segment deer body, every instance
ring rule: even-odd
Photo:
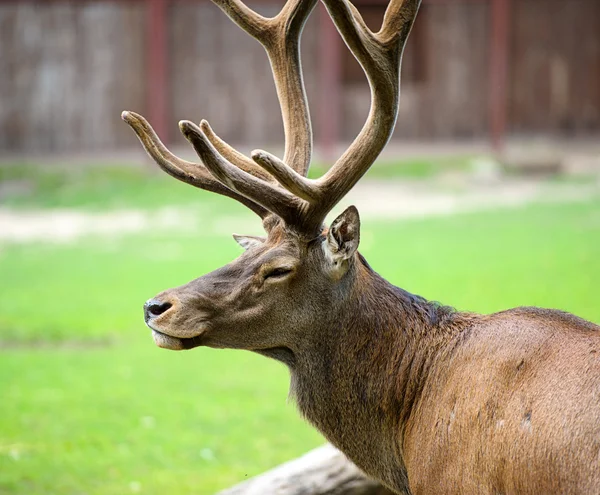
[[[520,308],[482,317],[467,330],[455,348],[439,361],[429,376],[418,405],[405,430],[404,446],[412,493],[477,493],[486,494],[599,493],[600,486],[600,327],[567,313],[536,308]]]
[[[288,0],[279,15],[265,19],[238,0],[213,0],[231,19],[263,45],[269,57],[282,110],[286,143],[283,160],[258,149],[248,158],[221,140],[204,120],[199,127],[186,120],[179,125],[203,163],[192,163],[176,157],[162,143],[142,116],[124,111],[123,118],[133,128],[149,155],[170,175],[194,186],[231,197],[261,216],[267,237],[233,235],[246,251],[231,263],[185,285],[160,293],[144,305],[144,317],[158,346],[176,351],[201,346],[250,350],[281,361],[291,369],[291,393],[304,416],[365,472],[399,493],[429,494],[574,493],[600,493],[600,327],[559,311],[522,308],[487,316],[457,312],[396,288],[374,272],[357,250],[360,239],[360,222],[357,208],[349,207],[325,229],[325,217],[371,166],[391,136],[398,113],[400,57],[420,2],[416,0],[390,0],[380,31],[371,32],[350,0],[322,0],[344,40],[365,71],[372,92],[371,109],[363,129],[341,158],[320,179],[307,179],[312,147],[312,132],[301,73],[299,43],[303,26],[318,0]]]
[[[370,285],[361,277],[356,290],[356,300],[319,331],[320,342],[314,342],[304,359],[291,367],[293,391],[303,415],[365,472],[399,493],[489,494],[504,493],[597,493],[600,479],[600,327],[564,312],[534,308],[520,308],[487,316],[454,312],[406,293],[374,275]]]

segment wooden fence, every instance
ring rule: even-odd
[[[600,0],[511,0],[506,44],[507,82],[501,92],[492,66],[495,11],[488,0],[425,0],[404,57],[401,106],[395,139],[486,138],[494,123],[492,108],[500,108],[497,124],[514,134],[600,134]],[[90,151],[135,146],[134,138],[118,117],[124,108],[147,114],[154,101],[148,67],[155,63],[147,48],[158,34],[149,29],[146,0],[48,1],[0,0],[0,151],[23,152]],[[259,147],[280,142],[283,136],[279,109],[266,56],[260,46],[230,22],[216,7],[206,0],[170,0],[166,16],[166,64],[164,68],[165,122],[158,126],[171,132],[172,141],[180,143],[176,125],[179,119],[209,120],[217,132],[229,141]],[[340,42],[336,50],[325,49],[320,9],[310,19],[303,37],[303,67],[317,137],[334,131],[335,139],[351,139],[363,123],[369,106],[369,90],[361,73]],[[378,0],[356,0],[368,22],[377,23],[386,3]],[[321,97],[326,80],[322,77],[330,62],[336,66],[330,100]],[[258,0],[249,4],[265,14],[277,11],[282,1]],[[493,106],[494,97],[502,100]]]

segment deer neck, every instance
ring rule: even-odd
[[[300,411],[334,444],[366,472],[397,489],[406,485],[406,471],[398,466],[404,466],[401,444],[403,428],[417,402],[437,354],[460,328],[460,314],[395,287],[375,273],[361,257],[361,265],[357,266],[350,298],[336,310],[319,334],[319,339],[309,343],[298,355],[292,370],[292,395],[296,398]]]

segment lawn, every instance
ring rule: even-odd
[[[52,207],[75,206],[82,208],[97,208],[148,207],[177,204],[196,203],[198,197],[196,191],[192,188],[168,178],[155,165],[136,166],[116,164],[88,164],[82,167],[72,163],[68,163],[62,166],[40,167],[39,164],[27,162],[0,163],[0,184],[10,182],[17,186],[6,191],[1,199],[3,203],[10,206],[25,207]],[[472,160],[477,157],[467,155],[442,157],[424,157],[401,160],[380,162],[368,171],[365,177],[373,179],[386,179],[402,177],[413,179],[431,178],[442,172],[458,172],[468,170],[472,165]],[[311,165],[309,176],[313,178],[321,176],[326,170],[323,164],[318,163]]]
[[[228,262],[241,251],[225,230],[259,233],[259,224],[233,203],[197,192],[166,177],[128,169],[118,173],[97,171],[80,173],[80,181],[59,174],[50,179],[27,175],[18,179],[30,181],[29,193],[7,200],[13,207],[72,206],[99,209],[126,207],[150,209],[172,204],[189,207],[195,219],[186,231],[159,231],[118,237],[89,237],[72,244],[0,245],[0,493],[15,494],[209,494],[302,453],[323,442],[319,434],[301,420],[287,397],[288,373],[282,365],[250,353],[201,349],[177,353],[156,349],[141,319],[142,302],[162,289],[180,284]],[[600,197],[582,203],[537,205],[517,209],[406,221],[369,221],[363,226],[361,250],[377,271],[405,289],[465,310],[491,312],[522,304],[561,308],[600,323],[597,283],[600,278]]]

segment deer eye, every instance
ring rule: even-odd
[[[292,269],[284,267],[277,267],[279,268],[275,268],[268,271],[264,274],[264,279],[275,279],[282,278],[286,276],[292,272]]]

